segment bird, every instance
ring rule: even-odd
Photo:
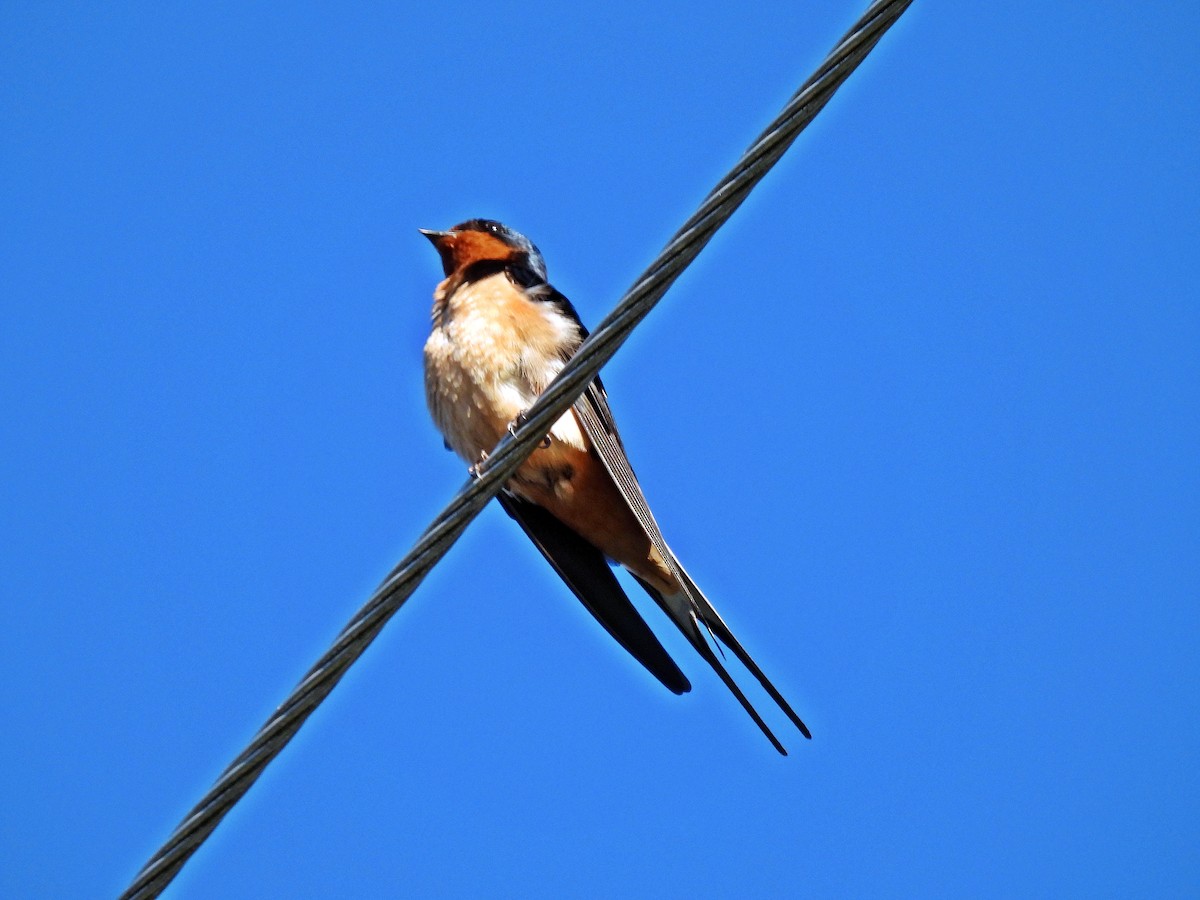
[[[807,739],[811,731],[748,654],[666,544],[628,460],[602,383],[597,375],[574,406],[563,414],[499,493],[497,499],[595,619],[664,686],[677,695],[691,690],[690,682],[634,606],[610,568],[610,560],[627,570],[709,665],[780,754],[788,752],[727,671],[708,638],[726,646]],[[549,283],[544,256],[525,235],[497,221],[478,217],[444,230],[419,229],[438,251],[444,275],[433,293],[432,329],[424,348],[424,380],[427,405],[446,446],[475,469],[556,376],[589,333],[571,302]]]

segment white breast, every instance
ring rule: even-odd
[[[563,366],[563,350],[573,350],[581,340],[577,325],[548,304],[525,299],[502,272],[466,285],[435,304],[433,330],[424,348],[427,401],[434,420],[453,449],[468,462],[475,462],[496,444],[512,420],[527,409]],[[552,437],[582,449],[587,444],[572,414],[568,413],[551,430]]]

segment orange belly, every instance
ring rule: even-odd
[[[509,483],[510,489],[544,508],[599,549],[609,558],[621,564],[667,595],[678,593],[679,587],[595,453],[554,441],[550,448],[535,450]]]

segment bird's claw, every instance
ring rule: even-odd
[[[489,456],[487,450],[480,450],[478,461],[468,467],[468,473],[471,478],[478,480],[483,475],[483,468]]]
[[[516,438],[516,431],[528,421],[527,415],[526,411],[522,411],[510,422],[507,429],[510,435]],[[540,449],[546,449],[550,447],[552,442],[550,435],[546,434],[542,438],[540,442]]]

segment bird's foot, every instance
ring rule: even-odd
[[[483,473],[483,467],[489,457],[487,450],[480,450],[478,461],[468,467],[468,472],[469,476],[475,479],[479,479]]]
[[[507,429],[510,435],[516,437],[516,431],[527,422],[527,411],[522,411],[510,422]],[[539,443],[540,449],[546,449],[551,446],[552,440],[549,434],[545,434]]]

